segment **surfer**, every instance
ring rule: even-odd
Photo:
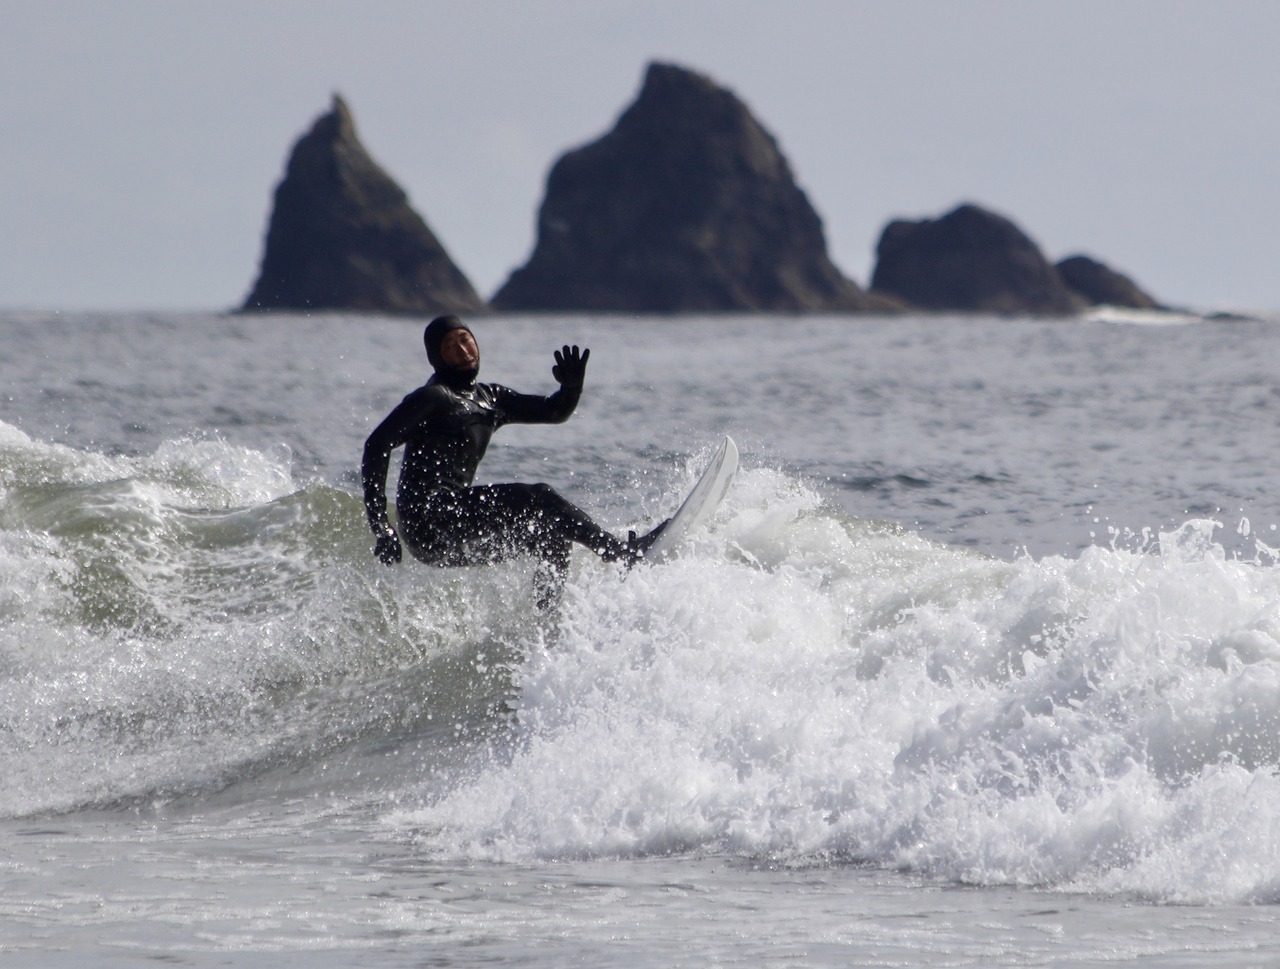
[[[462,566],[495,563],[513,555],[535,555],[541,562],[536,578],[540,609],[556,599],[568,569],[571,545],[577,542],[607,561],[635,565],[663,528],[663,524],[639,538],[632,531],[625,543],[598,526],[589,515],[545,484],[507,483],[475,486],[472,481],[494,431],[509,423],[563,423],[574,411],[582,392],[589,350],[567,345],[555,352],[552,373],[560,388],[550,396],[526,395],[497,384],[477,383],[481,352],[472,330],[456,316],[441,316],[431,321],[423,334],[427,357],[435,372],[425,385],[410,393],[371,433],[364,446],[361,473],[367,517],[376,539],[374,553],[387,566],[402,561],[402,543],[416,559],[435,566]],[[406,447],[395,499],[399,534],[387,518],[386,479],[392,450]]]

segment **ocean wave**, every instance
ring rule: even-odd
[[[320,481],[295,481],[287,454],[237,449],[215,438],[172,441],[145,457],[115,457],[42,444],[0,424],[0,751],[6,774],[0,817],[155,804],[228,792],[243,802],[287,784],[295,795],[366,799],[389,827],[431,857],[509,861],[704,852],[792,865],[866,864],[905,869],[943,881],[1130,893],[1172,902],[1275,901],[1280,895],[1280,574],[1276,553],[1249,534],[1251,555],[1224,548],[1215,522],[1194,519],[1161,534],[1122,536],[1073,556],[994,558],[838,510],[796,476],[762,466],[743,469],[718,517],[670,562],[626,572],[578,555],[559,610],[545,615],[530,608],[532,573],[526,562],[485,569],[384,568],[373,559],[360,497]],[[694,475],[693,465],[672,472],[658,503],[672,503]]]
[[[520,745],[510,760],[485,766],[454,791],[420,791],[422,805],[390,816],[431,854],[502,861],[719,851],[782,864],[870,864],[906,869],[946,881],[1130,892],[1173,901],[1273,900],[1280,867],[1280,815],[1273,796],[1280,753],[1280,573],[1265,554],[1244,562],[1213,541],[1214,523],[1196,520],[1145,543],[1093,548],[1075,558],[999,560],[927,541],[903,529],[848,517],[784,474],[746,471],[717,524],[684,559],[616,581],[584,571],[554,647],[534,653],[516,676]],[[1250,805],[1249,835],[1241,834],[1242,802]]]
[[[404,569],[390,573],[373,559],[360,499],[323,482],[296,483],[290,476],[287,457],[235,448],[215,439],[170,442],[148,457],[114,458],[41,444],[9,432],[0,451],[0,473],[8,484],[0,501],[0,747],[8,782],[0,796],[0,816],[19,816],[205,794],[283,766],[312,765],[333,751],[390,735],[407,737],[438,724],[490,719],[503,690],[498,670],[507,645],[525,626],[519,569],[483,576]]]

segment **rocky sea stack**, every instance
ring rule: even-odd
[[[243,306],[243,311],[292,310],[346,310],[399,313],[466,312],[486,307],[421,217],[410,207],[405,192],[377,165],[359,141],[352,116],[342,98],[335,95],[332,106],[294,146],[285,175],[276,190],[259,277]]]
[[[613,130],[596,142],[563,155],[551,169],[538,219],[536,247],[527,264],[515,271],[491,301],[496,309],[529,311],[562,310],[675,313],[680,312],[867,310],[883,306],[838,271],[828,258],[822,224],[774,140],[736,96],[704,76],[673,65],[650,64],[637,100],[622,114]]]
[[[937,220],[893,221],[884,229],[877,247],[877,261],[872,280],[872,292],[882,292],[925,310],[1050,315],[1069,315],[1086,307],[1086,301],[1067,286],[1033,241],[1010,220],[972,204],[964,204]]]
[[[1104,264],[1084,255],[1075,255],[1059,261],[1055,267],[1065,284],[1087,301],[1091,305],[1107,305],[1128,308],[1157,310],[1166,308],[1127,276],[1112,269]]]

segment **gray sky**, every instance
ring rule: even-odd
[[[0,307],[52,309],[224,309],[240,304],[256,275],[273,191],[293,143],[339,92],[348,100],[368,151],[402,186],[462,270],[486,298],[528,257],[547,170],[560,153],[600,137],[636,95],[647,62],[659,58],[701,71],[737,93],[775,137],[824,222],[832,258],[855,282],[868,284],[878,235],[889,218],[935,216],[970,200],[1012,217],[1052,259],[1082,251],[1101,258],[1168,302],[1205,308],[1280,309],[1280,108],[1280,4],[1271,0],[793,0],[215,0],[0,0],[0,140]]]

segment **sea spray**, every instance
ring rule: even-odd
[[[1208,520],[1069,556],[994,558],[840,511],[794,475],[759,467],[743,470],[717,519],[671,562],[626,572],[580,553],[559,609],[542,615],[529,608],[530,570],[517,563],[486,570],[385,569],[373,559],[358,497],[328,484],[293,480],[287,455],[240,449],[212,439],[174,440],[148,456],[114,457],[40,444],[8,428],[4,438],[0,619],[0,748],[8,780],[0,807],[8,817],[204,797],[229,787],[267,791],[270,777],[300,777],[299,788],[386,805],[386,821],[434,858],[514,861],[706,853],[795,865],[850,863],[900,868],[945,881],[1100,890],[1182,901],[1274,901],[1280,877],[1276,763],[1280,762],[1280,568],[1261,542],[1251,559],[1226,551]]]
[[[849,518],[786,475],[760,469],[744,472],[714,527],[678,561],[624,578],[584,568],[571,587],[554,647],[533,653],[517,675],[520,743],[509,761],[484,765],[460,788],[391,818],[413,829],[431,854],[509,860],[713,852],[798,864],[840,860],[908,869],[947,881],[1124,891],[1189,900],[1269,898],[1280,872],[1274,845],[1280,806],[1273,798],[1280,710],[1279,571],[1267,561],[1241,561],[1213,541],[1213,523],[1192,521],[1143,548],[1097,547],[1072,558],[998,560],[932,543],[901,529]],[[1254,813],[1252,837],[1237,833],[1242,795]],[[1238,863],[1204,858],[1205,844],[1241,852]]]
[[[8,428],[0,470],[7,484],[0,514],[0,752],[6,770],[0,815],[17,816],[205,794],[285,764],[310,770],[319,759],[365,738],[413,734],[419,723],[491,721],[503,689],[494,676],[475,672],[481,657],[495,671],[508,661],[512,624],[523,630],[527,581],[518,568],[486,573],[404,569],[391,574],[372,558],[358,498],[318,481],[299,486],[290,477],[287,454],[269,455],[208,439],[169,442],[152,455],[114,458],[38,443]]]

